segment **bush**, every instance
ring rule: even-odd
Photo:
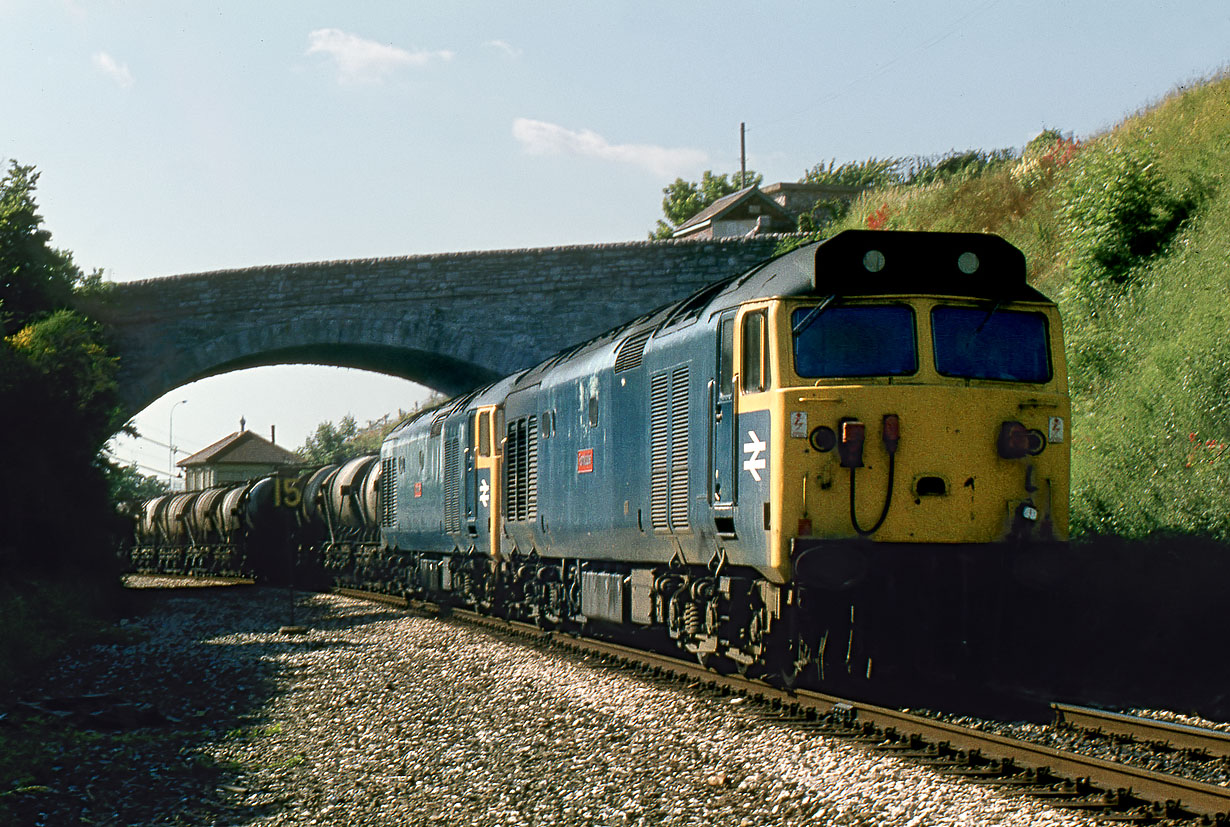
[[[1146,261],[1160,251],[1199,200],[1190,191],[1185,198],[1170,194],[1157,167],[1153,151],[1144,145],[1122,145],[1112,141],[1106,141],[1080,154],[1073,163],[1072,175],[1065,190],[1061,208],[1061,225],[1070,243],[1070,262],[1073,284],[1079,289],[1090,292],[1126,282],[1132,268]]]

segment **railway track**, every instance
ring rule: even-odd
[[[1047,800],[1052,806],[1085,811],[1107,820],[1124,823],[1192,822],[1230,827],[1230,788],[1219,786],[991,733],[915,714],[805,690],[787,690],[736,675],[720,675],[689,661],[486,616],[452,608],[447,614],[504,633],[548,642],[559,647],[652,675],[702,687],[726,695],[741,695],[760,702],[769,716],[805,725],[817,733],[863,743],[870,749],[890,752],[974,783],[996,784],[1027,796]],[[1060,704],[1053,704],[1058,719],[1063,723],[1182,749],[1202,750],[1211,755],[1230,755],[1230,734]],[[349,589],[334,589],[337,594],[382,602],[430,614],[442,612],[438,607],[393,596]]]
[[[1056,703],[1051,705],[1058,723],[1113,737],[1126,738],[1144,744],[1151,744],[1161,749],[1194,753],[1205,760],[1230,758],[1230,733],[1151,718],[1123,714],[1086,707]]]

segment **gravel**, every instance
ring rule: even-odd
[[[309,629],[303,636],[278,633],[288,619],[286,591],[244,586],[148,594],[150,610],[129,624],[131,643],[93,648],[62,664],[36,694],[77,697],[103,694],[118,705],[154,711],[160,726],[81,734],[69,755],[20,803],[31,824],[160,825],[737,825],[1090,825],[1094,821],[1003,792],[950,779],[906,761],[768,719],[749,702],[653,681],[570,654],[496,636],[456,622],[420,617],[389,607],[328,595],[300,595],[295,620]],[[63,726],[84,726],[78,719],[65,718]]]

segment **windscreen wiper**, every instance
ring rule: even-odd
[[[978,335],[995,313],[999,310],[1003,303],[1003,299],[997,299],[984,317],[974,331],[974,335]]]
[[[792,332],[796,337],[806,330],[829,306],[836,298],[836,293],[827,297],[806,316],[793,326]]]

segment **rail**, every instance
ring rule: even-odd
[[[1125,736],[1142,743],[1159,743],[1176,750],[1188,750],[1214,757],[1230,757],[1230,733],[1194,726],[1073,705],[1054,703],[1050,705],[1055,713],[1057,723],[1066,723],[1084,729],[1110,735]]]

